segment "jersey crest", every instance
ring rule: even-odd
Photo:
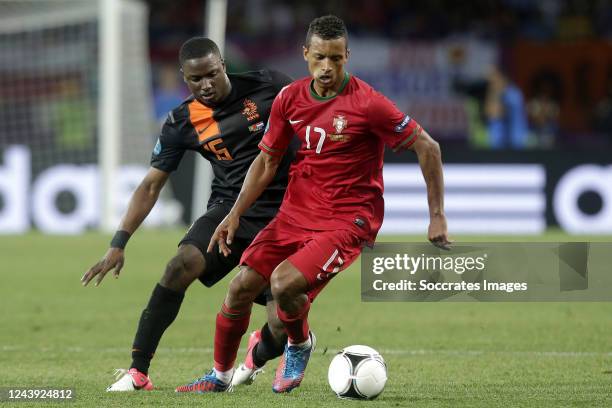
[[[347,135],[343,135],[342,132],[348,125],[348,121],[344,115],[335,115],[333,119],[333,126],[336,132],[335,134],[329,134],[328,136],[331,141],[342,142],[348,141],[351,138]]]
[[[246,98],[243,103],[244,107],[242,111],[242,113],[246,118],[248,121],[252,121],[258,119],[259,119],[260,116],[258,112],[256,103],[250,99]]]
[[[333,119],[333,126],[336,131],[337,134],[341,134],[343,130],[347,127],[348,123],[347,118],[343,115],[335,115]]]

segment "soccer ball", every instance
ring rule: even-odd
[[[329,367],[328,374],[328,381],[332,389],[339,398],[362,399],[374,399],[383,391],[387,378],[387,374],[386,365],[382,356],[374,349],[370,347],[362,345],[355,345],[344,348],[333,359]]]

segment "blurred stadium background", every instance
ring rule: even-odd
[[[390,97],[403,110],[419,120],[442,145],[446,169],[446,208],[452,233],[540,234],[553,227],[569,233],[612,234],[612,41],[612,6],[609,1],[545,0],[474,0],[465,5],[450,1],[334,1],[216,0],[226,15],[225,54],[231,72],[271,66],[298,78],[308,74],[300,52],[308,22],[317,15],[334,12],[345,19],[350,31],[351,58],[348,69]],[[112,230],[146,167],[160,125],[168,111],[188,94],[177,68],[177,51],[184,39],[223,28],[223,13],[208,25],[206,0],[156,1],[1,0],[0,9],[0,234],[19,234],[34,230],[55,234],[78,234],[91,229]],[[389,154],[385,170],[387,213],[383,233],[421,233],[428,224],[423,182],[410,152],[401,156]],[[147,223],[152,227],[186,225],[200,213],[203,203],[202,181],[194,182],[194,156],[189,154]]]
[[[201,374],[211,361],[214,319],[227,286],[222,282],[210,291],[194,284],[183,304],[180,316],[164,337],[152,366],[152,378],[159,392],[126,396],[103,394],[113,368],[126,366],[139,312],[184,231],[203,206],[205,189],[193,155],[187,155],[146,224],[152,229],[139,232],[129,244],[126,263],[119,283],[107,278],[99,289],[81,288],[77,279],[102,255],[131,192],[144,173],[161,123],[168,110],[188,95],[177,67],[177,51],[184,40],[217,28],[206,24],[209,6],[226,2],[218,0],[47,0],[0,0],[0,357],[0,387],[72,387],[77,389],[77,406],[160,405],[347,406],[328,390],[325,373],[333,352],[351,343],[366,343],[380,349],[389,364],[389,385],[376,406],[611,406],[610,303],[361,303],[359,265],[338,277],[310,314],[321,343],[300,390],[284,398],[274,397],[269,389],[274,364],[256,385],[232,396],[175,396],[172,388]],[[268,67],[299,77],[308,75],[300,53],[307,26],[313,17],[328,13],[340,15],[348,24],[352,54],[348,69],[378,88],[424,125],[442,145],[446,180],[446,206],[451,236],[463,242],[611,240],[612,223],[612,2],[591,0],[427,0],[327,1],[227,0],[224,54],[231,72]],[[381,240],[424,242],[427,218],[424,186],[413,154],[387,156],[385,171],[387,212]],[[251,328],[260,325],[264,315],[256,307]]]

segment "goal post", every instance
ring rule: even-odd
[[[100,44],[99,51],[100,65],[100,83],[104,85],[100,87],[99,96],[99,111],[98,161],[100,168],[100,198],[101,209],[100,230],[107,232],[113,231],[117,225],[115,206],[114,180],[116,180],[120,154],[119,142],[120,132],[120,114],[121,110],[119,61],[121,48],[120,35],[120,27],[121,13],[119,0],[98,0],[99,4],[100,21],[98,25]]]
[[[211,192],[211,184],[213,176],[211,165],[200,157],[196,157],[195,164],[191,214],[192,221],[196,220],[205,212],[208,199]],[[220,51],[221,55],[224,55],[225,41],[227,6],[227,0],[208,0],[206,5],[204,23],[205,31],[205,35],[216,43]]]
[[[44,233],[76,234],[93,229],[108,231],[115,229],[133,191],[146,173],[151,153],[159,132],[159,126],[154,117],[148,37],[148,7],[143,0],[0,0],[0,179],[0,234],[26,232],[34,228]],[[179,220],[181,209],[176,202],[163,195],[145,222],[152,226],[171,225]],[[18,177],[26,169],[28,177]]]

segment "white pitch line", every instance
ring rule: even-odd
[[[420,349],[415,350],[403,349],[378,349],[382,355],[411,355],[415,356],[424,355],[467,356],[496,355],[516,356],[565,357],[612,357],[612,352],[565,351],[510,351],[488,350],[442,350]],[[129,353],[129,347],[92,348],[76,347],[46,347],[34,348],[16,345],[5,345],[0,347],[0,352],[27,351],[52,352],[63,352],[78,353],[85,352],[112,353]],[[197,353],[208,354],[213,353],[214,349],[210,347],[161,347],[157,349],[157,353]],[[339,349],[327,349],[326,354],[334,354],[340,351]],[[319,348],[315,354],[321,354],[321,348]],[[242,353],[247,350],[242,348],[238,351]]]

